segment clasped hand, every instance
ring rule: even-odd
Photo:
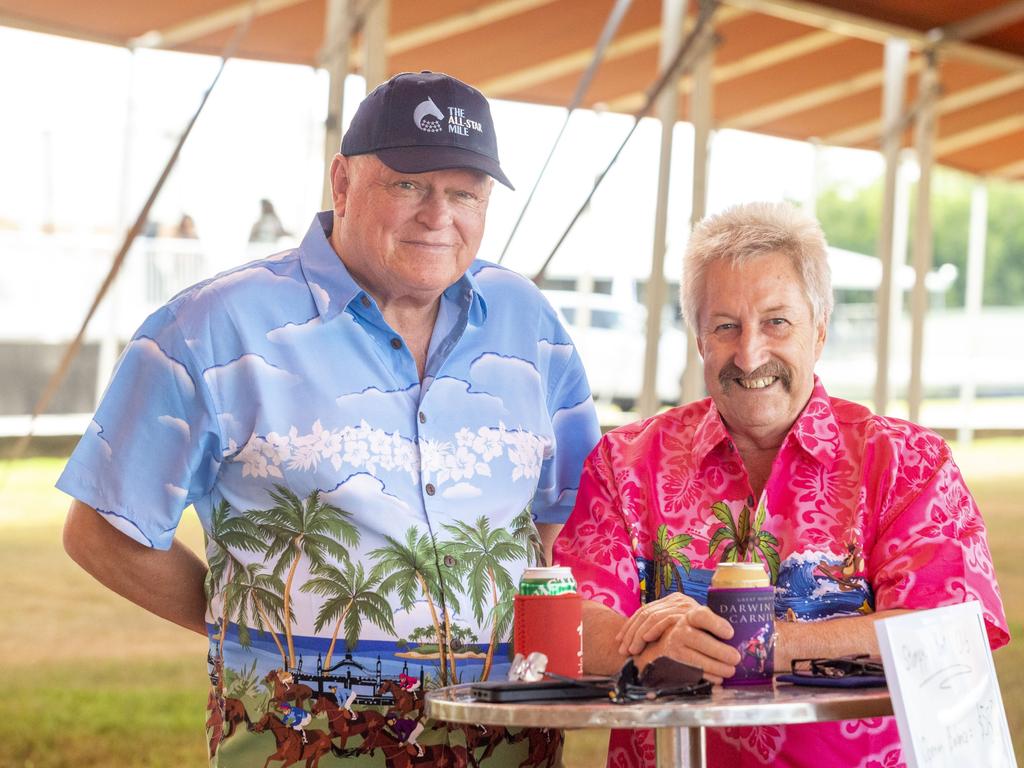
[[[715,683],[732,676],[741,659],[740,653],[724,641],[733,637],[734,631],[729,622],[686,595],[674,593],[655,601],[644,605],[625,621],[615,638],[619,643],[618,653],[634,657],[639,669],[658,656],[667,656],[703,669],[705,679]]]

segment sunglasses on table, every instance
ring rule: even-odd
[[[792,659],[791,664],[791,671],[793,675],[799,677],[836,679],[841,678],[877,676],[884,676],[884,669],[880,659],[866,654],[859,654],[829,658],[814,658]]]

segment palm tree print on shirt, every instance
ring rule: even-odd
[[[378,588],[383,595],[396,591],[402,608],[408,611],[420,596],[425,600],[434,626],[439,654],[441,660],[440,669],[442,685],[447,685],[449,670],[444,658],[444,652],[448,645],[445,641],[448,633],[442,627],[436,608],[437,603],[444,603],[447,608],[448,601],[454,601],[454,595],[444,589],[438,577],[436,553],[432,542],[428,534],[419,532],[414,526],[406,530],[404,542],[389,536],[385,536],[386,546],[372,550],[368,555],[377,562],[370,576],[373,581],[382,580]],[[454,676],[454,659],[450,659],[451,671]],[[459,611],[456,603],[454,610]]]
[[[206,536],[208,571],[204,582],[208,603],[214,594],[224,593],[219,624],[218,653],[222,668],[227,628],[229,621],[236,616],[239,605],[230,601],[228,593],[231,586],[240,576],[244,579],[246,565],[233,553],[238,550],[254,553],[263,551],[267,545],[265,535],[255,523],[244,516],[232,514],[232,508],[225,499],[212,511],[210,529]],[[243,628],[240,623],[240,639]],[[246,642],[249,635],[246,630]]]
[[[513,595],[516,590],[512,579],[503,562],[521,560],[527,555],[525,549],[505,530],[500,528],[492,529],[487,518],[481,515],[472,526],[462,521],[444,527],[456,537],[446,548],[457,559],[461,574],[465,575],[472,609],[477,622],[482,625],[484,621],[484,607],[490,598],[491,634],[480,680],[488,679],[493,660],[494,651],[500,637],[508,632],[512,616]]]
[[[356,647],[362,628],[362,620],[366,618],[390,634],[395,635],[392,610],[387,600],[372,589],[376,579],[365,573],[362,563],[356,563],[354,569],[343,571],[332,565],[326,564],[315,569],[316,576],[308,581],[301,587],[302,591],[315,593],[328,598],[321,606],[316,618],[315,628],[317,632],[336,619],[331,641],[323,665],[325,669],[329,669],[341,626],[344,622],[346,648],[350,651]]]
[[[283,609],[284,616],[291,616],[291,592],[294,578],[300,559],[305,556],[314,569],[326,566],[328,557],[350,566],[348,550],[345,545],[354,546],[359,542],[358,528],[350,521],[352,514],[333,505],[321,501],[319,489],[311,492],[304,501],[283,485],[276,485],[270,494],[276,505],[268,510],[252,510],[248,513],[254,522],[269,534],[270,542],[266,552],[267,559],[278,558],[272,574],[279,579],[286,570]],[[288,668],[294,668],[296,664],[295,649],[291,621],[286,621],[285,626],[288,654]]]
[[[722,524],[713,533],[709,543],[709,556],[713,556],[720,546],[724,545],[721,558],[722,562],[752,562],[763,563],[768,566],[771,584],[776,584],[780,565],[780,557],[777,549],[779,542],[771,533],[761,530],[766,518],[765,497],[761,498],[752,522],[750,509],[752,499],[742,507],[738,520],[734,519],[731,508],[723,501],[712,504],[711,511]]]
[[[667,525],[663,524],[658,528],[652,551],[653,557],[654,598],[658,599],[671,592],[673,583],[675,583],[677,591],[683,592],[683,578],[678,578],[677,567],[682,567],[685,573],[689,574],[691,567],[691,563],[684,551],[694,538],[686,534],[669,535]]]

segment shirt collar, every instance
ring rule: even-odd
[[[695,463],[699,466],[710,453],[720,444],[724,441],[732,442],[718,411],[713,399],[708,398],[709,406],[704,416],[698,424],[694,434],[693,449]]]
[[[830,399],[819,379],[815,374],[812,393],[805,407],[787,435],[786,441],[792,440],[817,461],[827,468],[832,466],[840,452],[840,430]]]
[[[329,237],[333,227],[334,215],[331,210],[317,213],[299,247],[301,268],[322,321],[329,321],[364,293],[330,243]],[[485,264],[477,260],[464,275],[444,291],[444,296],[461,307],[469,305],[469,323],[476,326],[482,325],[486,318],[486,301],[473,274]]]
[[[816,374],[812,393],[807,404],[790,429],[782,444],[783,448],[788,442],[793,441],[820,463],[831,468],[839,452],[839,428],[830,399]],[[732,445],[732,439],[725,427],[714,401],[710,400],[708,409],[695,430],[692,450],[698,466],[723,440]]]
[[[304,276],[321,318],[324,323],[332,319],[347,307],[349,303],[360,295],[363,291],[351,276],[344,264],[331,245],[328,238],[333,226],[333,211],[326,211],[316,214],[300,246],[300,262]]]

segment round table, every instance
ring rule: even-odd
[[[657,768],[693,768],[705,766],[705,727],[715,727],[805,723],[886,716],[893,713],[888,690],[884,688],[829,688],[776,684],[775,686],[715,687],[709,697],[657,701],[622,705],[599,699],[555,702],[497,703],[478,701],[470,695],[470,685],[453,686],[429,692],[426,698],[426,711],[429,717],[453,722],[522,727],[572,728],[656,728]]]

